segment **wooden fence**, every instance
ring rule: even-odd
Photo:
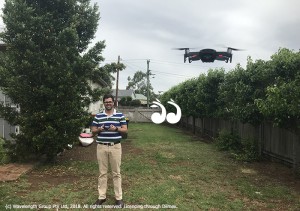
[[[232,121],[214,118],[207,118],[201,119],[190,116],[188,117],[181,117],[180,121],[177,125],[198,135],[207,135],[211,137],[217,137],[221,130],[233,131],[237,132],[242,139],[254,139],[257,143],[260,154],[281,162],[288,166],[292,166],[296,171],[300,172],[300,136],[287,130],[273,126],[271,122],[265,122],[256,128],[250,124],[244,124],[238,121]],[[123,112],[125,116],[129,118],[131,122],[151,122],[151,115],[155,112],[160,112],[160,109],[134,108],[119,108],[119,110]]]
[[[131,107],[133,108],[127,107],[119,107],[118,110],[119,110],[123,113],[125,117],[129,118],[130,122],[152,122],[151,119],[151,115],[155,112],[160,112],[160,109],[144,108],[137,108]]]
[[[236,131],[243,140],[248,138],[256,140],[258,144],[259,149],[260,153],[284,163],[289,166],[293,166],[295,170],[300,172],[300,137],[296,134],[289,131],[281,128],[275,127],[269,122],[265,122],[260,125],[261,126],[255,127],[249,124],[244,124],[238,121],[230,121],[221,119],[207,118],[202,119],[198,118],[191,117],[182,117],[179,125],[184,128],[191,131],[195,134],[206,134],[212,137],[217,137],[219,132],[224,129],[228,131]]]

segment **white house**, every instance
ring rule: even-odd
[[[94,115],[100,112],[104,107],[102,100],[102,98],[98,101],[90,104],[88,108],[88,112],[92,114],[93,115]],[[101,82],[101,84],[95,83],[94,82],[90,80],[89,83],[90,86],[92,90],[98,88],[108,86],[106,82],[102,80],[100,80]]]
[[[134,100],[139,100],[141,103],[141,105],[146,105],[147,103],[147,97],[141,94],[136,94],[135,91],[130,89],[130,90],[119,89],[118,92],[118,102],[124,97],[131,97],[133,101]],[[116,95],[116,90],[114,89],[113,88],[112,93],[115,97]]]
[[[19,126],[13,126],[8,123],[5,119],[0,117],[0,137],[5,139],[10,140],[12,139],[10,135],[11,133],[15,133],[17,134],[21,131],[20,130]],[[1,92],[1,89],[0,92],[0,103],[1,103],[6,106],[9,106],[14,107],[19,110],[19,107],[16,105],[12,104],[12,103],[9,97],[8,97]]]
[[[135,100],[139,100],[141,103],[141,105],[147,105],[147,97],[142,94],[135,94]]]
[[[119,102],[123,97],[131,97],[133,101],[134,98],[135,100],[135,94],[134,90],[129,89],[131,90],[118,89],[118,94],[117,99],[118,97],[117,101]],[[112,95],[116,97],[116,89],[112,89]]]

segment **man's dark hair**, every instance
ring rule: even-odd
[[[103,97],[103,101],[104,103],[105,99],[112,98],[113,103],[114,101],[114,96],[111,94],[105,94]]]

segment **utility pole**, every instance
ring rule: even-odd
[[[150,83],[149,78],[150,73],[149,66],[150,60],[147,60],[147,108],[149,108],[149,97],[150,99],[149,92],[149,87]]]
[[[119,77],[119,69],[117,66],[117,74],[116,87],[116,91],[115,102],[115,106],[118,107],[118,91]],[[120,56],[118,56],[118,60],[117,64],[119,65],[120,61]]]
[[[156,74],[151,74],[149,67],[150,60],[147,60],[147,74],[146,72],[147,78],[147,108],[149,108],[150,93],[150,75],[152,75],[152,76]],[[154,78],[153,76],[152,78]]]

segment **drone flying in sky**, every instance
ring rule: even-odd
[[[175,48],[175,50],[185,50],[184,58],[184,62],[186,62],[187,58],[190,64],[193,61],[201,60],[202,62],[211,63],[215,61],[216,60],[225,61],[227,64],[229,60],[230,64],[232,61],[232,51],[238,51],[242,49],[231,48],[233,47],[227,47],[227,51],[217,51],[214,49],[203,49],[199,51],[195,52],[190,52],[190,48]]]

